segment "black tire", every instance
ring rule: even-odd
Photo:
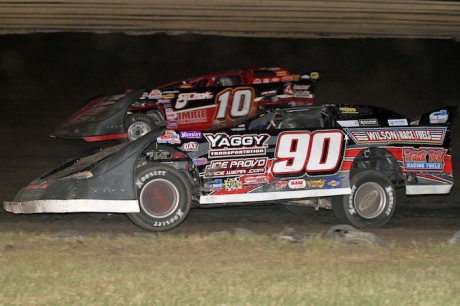
[[[152,166],[151,164],[139,167],[135,180],[140,211],[139,213],[133,213],[127,214],[130,220],[135,224],[144,230],[157,232],[170,230],[176,227],[185,220],[191,208],[192,196],[191,186],[184,176],[179,171],[172,167],[167,165],[159,164]]]
[[[137,139],[141,137],[160,125],[159,119],[157,115],[152,116],[140,113],[141,114],[135,114],[125,117],[125,131],[128,135],[128,138],[120,140],[122,142],[129,142]]]
[[[341,225],[342,224],[347,224],[349,223],[347,218],[346,218],[345,214],[341,213],[341,209],[340,206],[342,205],[343,199],[345,197],[347,197],[347,201],[348,199],[348,195],[346,195],[346,196],[335,196],[331,198],[331,202],[334,216],[337,218]]]
[[[374,170],[367,170],[356,173],[351,179],[350,186],[352,192],[348,195],[333,197],[332,202],[333,212],[336,217],[341,223],[353,225],[358,228],[375,228],[380,227],[387,223],[391,218],[395,210],[396,204],[396,195],[394,187],[390,180],[383,174]]]

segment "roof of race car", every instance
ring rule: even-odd
[[[252,74],[256,78],[263,77],[267,77],[267,75],[260,76],[255,74],[259,72],[265,72],[263,73],[272,72],[275,74],[270,76],[276,76],[276,73],[283,73],[286,75],[290,75],[290,72],[283,68],[277,67],[264,67],[260,68],[254,68],[238,69],[220,72],[205,75],[201,76],[187,78],[182,80],[176,81],[161,86],[157,88],[175,87],[184,84],[190,84],[195,83],[203,79],[207,79],[216,78],[223,76],[234,75],[238,75],[242,73],[248,73]]]

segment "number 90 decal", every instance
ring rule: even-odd
[[[331,173],[337,172],[343,154],[344,136],[343,132],[338,131],[321,131],[311,132],[307,131],[297,132],[284,132],[279,135],[276,147],[275,154],[276,161],[274,161],[272,169],[273,174],[296,174],[304,171],[308,173],[316,173],[320,172]]]

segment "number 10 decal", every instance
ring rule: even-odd
[[[278,138],[275,154],[276,160],[273,164],[272,172],[275,174],[296,174],[305,171],[308,173],[327,172],[336,172],[340,162],[343,152],[344,134],[339,131],[319,131],[315,132],[304,131],[300,132],[285,132],[280,134]]]
[[[254,103],[254,92],[252,88],[248,87],[241,87],[233,89],[227,89],[219,93],[216,97],[217,110],[215,119],[225,120],[228,116],[230,120],[231,119],[247,116],[251,113],[252,107]],[[229,104],[231,105],[229,114],[227,111]]]

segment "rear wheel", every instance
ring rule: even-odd
[[[394,187],[390,180],[383,174],[374,170],[367,170],[357,173],[352,177],[350,183],[351,193],[348,195],[333,197],[332,200],[333,213],[341,223],[347,223],[359,228],[370,228],[381,227],[390,220],[395,210],[396,204],[396,196]]]
[[[133,213],[127,214],[131,221],[141,228],[150,231],[166,231],[174,228],[184,221],[190,210],[192,198],[191,186],[181,173],[174,168],[167,165],[160,164],[155,166],[149,165],[143,166],[138,169],[135,181],[140,211],[139,213]]]

